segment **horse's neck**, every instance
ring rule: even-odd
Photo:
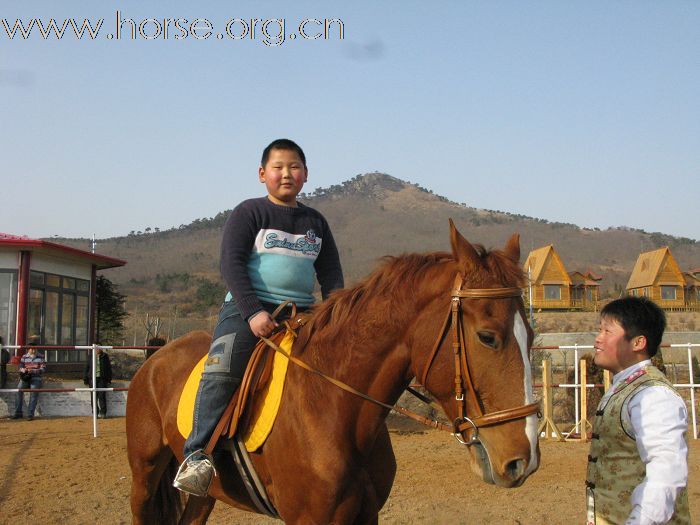
[[[359,312],[352,326],[342,330],[338,338],[332,341],[325,337],[311,337],[304,352],[310,363],[328,375],[381,402],[392,405],[396,402],[412,377],[411,350],[408,343],[408,337],[415,329],[415,318],[424,313],[423,308],[436,298],[435,292],[426,293],[406,287],[390,298],[377,298],[378,307]],[[350,394],[327,382],[319,383],[317,378],[301,377],[300,383],[306,383],[306,401],[323,404],[329,401],[334,405],[334,410],[346,414],[342,422],[346,427],[343,431],[356,433],[360,442],[382,423],[387,411],[372,403]]]

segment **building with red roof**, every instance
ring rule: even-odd
[[[93,343],[95,335],[96,301],[95,291],[97,271],[126,265],[125,261],[56,243],[27,237],[0,233],[0,335],[6,345],[25,345],[30,336],[37,335],[41,345],[87,345]],[[79,353],[54,352],[46,360],[80,361]]]

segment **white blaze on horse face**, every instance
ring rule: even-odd
[[[527,330],[524,321],[520,312],[517,312],[514,319],[514,335],[519,346],[523,360],[524,374],[524,389],[525,395],[524,404],[530,404],[534,402],[533,385],[531,370],[528,353],[527,340],[528,342]],[[533,414],[526,417],[526,434],[530,442],[531,448],[531,452],[530,461],[526,470],[526,474],[530,474],[535,470],[537,465],[538,423],[537,416]]]

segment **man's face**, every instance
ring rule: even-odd
[[[640,340],[644,340],[644,347],[646,342],[644,336],[638,336],[628,340],[625,335],[623,327],[615,320],[607,318],[602,318],[600,322],[600,329],[595,339],[595,346],[594,363],[598,366],[604,369],[609,370],[615,374],[620,372],[639,361],[644,357],[638,350],[641,342]]]

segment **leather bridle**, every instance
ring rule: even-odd
[[[260,338],[269,346],[286,357],[293,363],[319,376],[342,389],[386,409],[393,410],[433,428],[451,432],[460,443],[469,446],[480,443],[478,437],[479,429],[523,418],[538,413],[539,403],[535,403],[484,414],[481,409],[472,380],[467,353],[461,313],[461,299],[503,299],[521,297],[522,293],[521,288],[511,287],[480,289],[473,288],[462,290],[462,282],[457,275],[452,295],[451,306],[433,347],[420,379],[421,384],[425,387],[429,370],[450,328],[453,334],[452,346],[455,358],[455,399],[457,406],[457,417],[451,426],[424,417],[403,407],[393,406],[373,398],[307,364],[284,350],[268,338]],[[285,320],[284,325],[293,333],[306,322],[300,317],[292,322]],[[464,387],[477,413],[473,418],[468,416]],[[423,400],[430,403],[424,396],[409,387],[410,391]],[[463,440],[463,432],[474,432],[468,440]],[[278,310],[285,306],[286,301]]]
[[[470,370],[461,312],[463,299],[504,299],[521,297],[522,293],[521,289],[516,287],[488,288],[474,288],[462,289],[462,282],[458,275],[451,296],[451,306],[421,375],[420,382],[425,387],[430,368],[450,328],[453,334],[452,345],[455,362],[455,398],[457,414],[452,426],[453,433],[460,443],[469,446],[479,443],[478,435],[480,427],[486,427],[524,418],[537,413],[539,409],[539,402],[484,414],[479,403]],[[476,412],[475,416],[469,417],[465,395],[465,390]],[[463,433],[469,431],[473,434],[466,441],[463,437]]]

